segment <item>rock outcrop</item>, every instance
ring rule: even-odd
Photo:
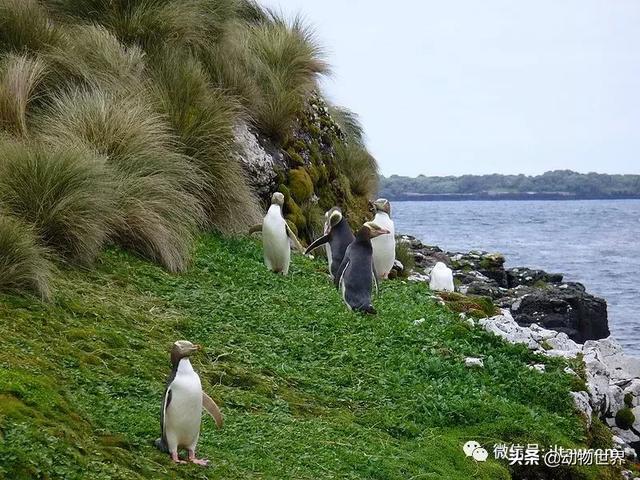
[[[588,340],[596,340],[608,337],[609,333],[606,301],[588,293],[582,284],[573,282],[563,282],[563,275],[522,267],[504,269],[505,258],[500,254],[481,251],[472,251],[467,253],[447,252],[438,247],[425,245],[417,239],[409,235],[401,235],[398,240],[405,242],[414,256],[416,267],[410,278],[414,280],[427,280],[431,268],[438,262],[442,262],[453,270],[457,290],[461,293],[489,297],[497,306],[508,309],[517,323],[523,326],[537,325],[563,333],[576,342],[582,343]]]
[[[592,416],[597,416],[611,428],[614,442],[618,448],[625,450],[628,456],[635,458],[640,452],[640,359],[625,355],[620,344],[610,337],[604,339],[587,341],[583,344],[576,343],[564,333],[543,328],[534,323],[525,327],[518,324],[506,308],[500,315],[479,320],[478,324],[487,331],[501,337],[509,343],[522,344],[531,350],[548,357],[574,358],[582,354],[585,370],[585,379],[586,390],[575,391],[571,393],[577,409],[584,414],[587,422],[591,422]],[[537,368],[534,364],[533,368],[544,374],[544,368]],[[567,367],[566,373],[578,375]]]

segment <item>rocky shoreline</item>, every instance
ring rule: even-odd
[[[550,329],[565,333],[573,340],[579,343],[605,338],[610,335],[608,324],[606,301],[588,293],[582,284],[575,282],[564,282],[562,273],[550,273],[525,267],[504,268],[505,258],[501,254],[482,251],[461,252],[447,252],[438,247],[425,245],[415,237],[408,235],[401,235],[398,239],[407,245],[415,260],[413,278],[420,278],[427,275],[431,268],[438,262],[443,262],[453,270],[456,291],[465,294],[489,297],[498,307],[508,309],[517,323],[524,326],[535,324]]]
[[[504,269],[505,258],[500,254],[477,251],[464,253],[443,251],[440,247],[425,245],[412,235],[399,235],[398,240],[405,243],[415,260],[415,267],[408,277],[410,281],[428,281],[431,268],[438,262],[443,262],[453,270],[456,291],[462,294],[488,297],[502,312],[498,315],[477,320],[466,319],[511,343],[523,344],[533,351],[547,357],[582,358],[585,368],[585,390],[571,392],[577,409],[584,414],[586,422],[590,425],[593,417],[598,417],[611,429],[615,446],[624,450],[628,458],[635,459],[640,455],[640,359],[625,355],[620,344],[609,335],[606,301],[588,293],[581,283],[563,281],[563,275],[522,267]],[[544,363],[531,368],[544,375]],[[568,373],[579,375],[568,368]]]

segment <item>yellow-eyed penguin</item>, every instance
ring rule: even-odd
[[[437,262],[430,272],[430,290],[439,291],[454,292],[454,288],[453,271],[442,262]]]
[[[353,241],[355,237],[341,211],[339,207],[334,207],[325,214],[326,219],[325,224],[324,235],[311,243],[304,253],[307,254],[316,248],[320,247],[321,245],[326,244],[329,270],[333,279],[335,279],[338,270],[343,260],[346,249]]]
[[[337,286],[341,291],[344,303],[352,310],[372,314],[376,313],[371,301],[373,284],[377,285],[375,267],[373,261],[373,252],[371,240],[382,235],[389,234],[388,230],[384,229],[372,222],[366,222],[357,233],[355,239],[347,249],[335,280]]]
[[[162,451],[170,454],[173,461],[177,463],[188,463],[179,458],[177,449],[186,448],[188,452],[188,461],[203,466],[208,465],[208,460],[196,458],[195,451],[200,432],[202,412],[203,408],[215,419],[218,429],[222,426],[223,420],[220,410],[216,404],[202,389],[199,376],[194,370],[189,359],[190,355],[200,349],[200,345],[195,345],[188,341],[182,340],[174,343],[171,352],[172,371],[168,379],[163,401],[161,416],[161,422],[162,436],[155,441],[156,447]]]
[[[276,273],[288,274],[290,262],[290,242],[300,252],[304,251],[293,231],[289,227],[283,216],[282,209],[285,197],[281,192],[275,192],[272,196],[272,203],[265,216],[262,223],[251,228],[249,233],[261,231],[263,238],[263,244],[264,262],[268,269]]]
[[[390,202],[386,199],[382,198],[375,201],[372,205],[375,211],[374,223],[385,230],[389,231],[389,235],[385,235],[372,239],[371,242],[373,249],[373,254],[374,264],[379,278],[387,279],[390,271],[391,271],[395,261],[395,230],[394,223],[390,217],[391,213],[391,207]]]

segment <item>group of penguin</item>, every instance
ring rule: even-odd
[[[285,275],[289,273],[291,246],[306,254],[324,245],[326,249],[330,274],[335,285],[341,292],[344,303],[353,311],[376,314],[372,302],[372,290],[379,279],[387,278],[395,263],[395,228],[391,216],[391,205],[387,199],[379,199],[372,203],[375,214],[374,220],[366,222],[354,235],[340,208],[334,207],[326,213],[323,236],[313,241],[305,251],[285,220],[282,211],[285,199],[283,193],[277,192],[272,195],[271,204],[261,224],[251,228],[250,233],[262,231],[264,262],[268,270]],[[182,340],[174,343],[171,353],[172,370],[164,393],[161,415],[161,436],[155,443],[157,448],[170,455],[175,463],[192,463],[207,466],[208,460],[196,458],[195,451],[200,432],[201,414],[204,408],[215,420],[219,429],[223,423],[223,417],[217,405],[202,389],[200,378],[193,368],[188,358],[201,348],[187,341]],[[443,264],[437,264],[432,271],[431,282],[442,283],[442,290],[453,290],[453,279],[450,270]],[[187,460],[181,460],[178,454],[179,447],[188,450]],[[442,271],[443,266],[448,272]]]
[[[326,212],[323,235],[311,243],[307,249],[303,250],[296,236],[285,220],[283,214],[284,194],[277,192],[272,195],[271,205],[261,224],[251,228],[250,233],[261,231],[262,237],[264,260],[266,267],[272,271],[286,275],[289,269],[291,250],[290,245],[306,255],[325,244],[331,278],[341,292],[343,300],[350,310],[373,314],[375,310],[372,304],[372,289],[377,287],[377,280],[387,278],[395,262],[395,228],[391,216],[391,205],[387,199],[379,199],[371,204],[376,214],[372,221],[365,222],[355,235],[339,207],[334,207]]]

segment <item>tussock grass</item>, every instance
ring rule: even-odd
[[[348,179],[352,192],[365,198],[374,199],[377,193],[379,180],[378,167],[376,160],[368,151],[361,146],[355,143],[350,143],[346,144],[338,144],[336,148],[336,157],[341,169]]]
[[[262,132],[276,140],[284,140],[290,132],[296,116],[302,109],[304,102],[317,86],[318,76],[329,73],[329,67],[323,58],[323,53],[312,31],[299,17],[289,21],[271,13],[269,21],[247,26],[246,32],[249,51],[251,55],[248,67],[253,73],[262,95],[262,100],[253,109],[257,125]]]
[[[104,155],[117,183],[117,206],[119,214],[113,228],[116,242],[162,264],[170,271],[181,271],[187,267],[194,235],[203,221],[203,213],[199,200],[190,192],[207,188],[205,176],[179,150],[178,143],[165,119],[152,108],[144,91],[134,92],[130,95],[108,93],[100,90],[80,90],[61,94],[54,98],[48,110],[40,117],[42,136],[49,142],[60,146],[85,145]]]
[[[37,237],[32,228],[17,218],[0,213],[0,291],[16,293],[28,291],[45,300],[50,299],[51,293],[49,282],[52,275],[52,266],[48,259],[48,253],[46,249],[39,245]]]
[[[46,49],[53,45],[56,45],[60,38],[60,32],[51,22],[46,10],[38,0],[0,0],[0,52],[7,51],[22,53],[27,50],[32,51],[37,51]]]
[[[142,83],[145,64],[145,52],[136,45],[126,46],[121,43],[116,36],[104,27],[99,25],[68,26],[59,46],[52,49],[48,56],[53,64],[57,78],[55,83],[58,88],[62,85],[71,84],[75,85],[82,84],[90,86],[99,86],[111,89],[126,88]]]
[[[257,222],[261,215],[259,200],[250,187],[245,173],[234,155],[235,143],[233,127],[239,118],[239,108],[236,102],[218,90],[211,87],[206,73],[199,62],[187,52],[174,51],[166,53],[155,66],[153,74],[155,91],[161,110],[165,113],[184,147],[185,153],[190,156],[206,176],[207,182],[198,195],[206,209],[210,225],[223,233],[241,232]]]
[[[58,148],[36,143],[25,143],[7,140],[0,142],[0,205],[10,213],[32,224],[44,244],[53,248],[64,257],[73,262],[88,264],[93,261],[107,240],[109,226],[115,215],[113,186],[102,161],[88,150],[69,146]]]
[[[25,136],[27,135],[27,116],[29,108],[36,99],[37,90],[45,75],[46,69],[44,61],[36,57],[31,58],[25,55],[10,54],[3,58],[0,64],[0,129]]]
[[[338,125],[346,137],[348,142],[352,142],[364,147],[364,129],[358,115],[345,107],[337,106],[330,106],[329,111],[332,118]]]
[[[45,0],[53,11],[72,20],[99,23],[115,33],[118,38],[128,45],[136,44],[150,51],[170,45],[183,45],[198,48],[218,35],[226,21],[234,16],[236,9],[236,0],[184,0],[176,1],[154,0]]]
[[[404,268],[403,272],[403,276],[407,277],[415,266],[415,258],[408,244],[400,239],[396,239],[395,254],[396,259],[402,263]]]

